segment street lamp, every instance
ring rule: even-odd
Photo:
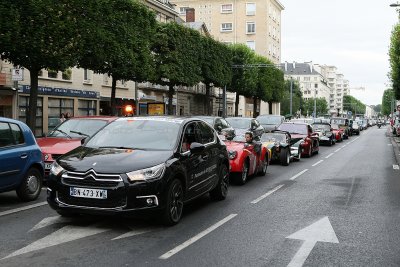
[[[390,7],[399,7],[400,5],[399,3],[394,3],[390,4]]]

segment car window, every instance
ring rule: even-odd
[[[200,139],[200,143],[205,144],[209,143],[214,142],[215,137],[213,129],[203,122],[199,122],[198,124],[199,128]]]
[[[215,130],[216,128],[217,130],[219,125],[223,130],[223,126],[221,120],[218,118],[216,118],[215,121],[215,126],[214,124]]]
[[[196,134],[196,125],[194,122],[190,122],[192,123],[187,124],[184,130],[182,141],[180,147],[181,154],[182,153],[184,153],[190,150],[190,147],[191,143],[195,142],[199,142],[198,138]]]
[[[228,122],[226,120],[222,119],[219,121],[221,121],[222,127],[223,129],[230,128],[230,126]]]
[[[245,118],[227,118],[228,123],[234,128],[245,129],[247,129],[251,127],[251,121],[249,119]]]
[[[13,137],[8,123],[2,122],[0,122],[0,147],[4,147],[9,146],[14,144],[14,139]]]
[[[78,138],[84,136],[91,136],[108,123],[106,120],[84,119],[71,119],[67,120],[55,128],[47,137],[66,137],[70,136],[71,137]]]
[[[10,124],[10,125],[12,133],[14,139],[16,144],[22,144],[26,141],[24,141],[24,137],[22,132],[20,128],[17,124],[11,123]]]

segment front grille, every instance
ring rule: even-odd
[[[83,186],[101,188],[114,188],[123,183],[123,181],[120,175],[110,174],[98,174],[93,170],[84,173],[82,172],[67,172],[62,175],[62,183],[69,186]]]
[[[106,199],[95,199],[85,198],[73,197],[69,195],[69,189],[67,188],[66,190],[62,190],[58,191],[58,199],[59,201],[68,205],[79,206],[83,207],[96,208],[117,208],[126,206],[126,196],[116,196],[116,194],[114,194],[108,193],[108,198]]]

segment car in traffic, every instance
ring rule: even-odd
[[[0,192],[4,192],[16,190],[16,192],[19,198],[24,201],[31,201],[37,199],[40,194],[43,181],[44,171],[44,167],[41,150],[37,144],[33,134],[29,127],[23,122],[11,119],[0,117]]]
[[[340,125],[335,124],[331,124],[332,131],[335,137],[337,143],[338,142],[342,142],[344,139],[344,129],[340,127],[338,126]]]
[[[81,213],[90,214],[111,215],[115,214],[130,215],[145,211],[156,214],[167,225],[173,225],[179,222],[182,216],[184,204],[207,193],[215,200],[222,200],[226,198],[229,184],[229,161],[226,146],[218,137],[213,128],[205,122],[198,119],[161,116],[159,117],[142,117],[120,118],[107,125],[94,135],[83,145],[71,151],[57,159],[52,166],[48,183],[48,196],[47,200],[50,206],[63,216],[74,216]]]
[[[299,138],[300,140],[298,143],[301,150],[301,156],[310,157],[315,154],[319,154],[319,141],[318,134],[313,132],[313,129],[310,124],[298,122],[283,122],[278,128],[278,130],[286,131],[290,133],[292,138]]]
[[[272,132],[264,133],[261,137],[261,141],[266,148],[271,151],[271,162],[279,162],[283,166],[288,166],[292,160],[300,160],[301,156],[301,150],[297,145],[297,149],[291,149],[301,138],[292,138],[289,132],[277,130],[270,131]]]
[[[218,135],[224,135],[227,139],[231,139],[234,138],[235,134],[235,130],[225,119],[221,117],[209,116],[197,116],[195,117],[203,120],[210,124],[216,131]]]
[[[352,135],[355,134],[355,135],[359,135],[361,130],[360,128],[361,128],[358,122],[359,121],[354,120],[353,122],[352,120],[351,127]]]
[[[276,130],[279,125],[285,121],[285,117],[280,115],[277,115],[267,114],[265,115],[260,115],[256,118],[257,120],[261,125],[264,128],[265,132],[271,132],[272,130]]]
[[[330,124],[338,125],[339,127],[343,129],[343,137],[344,139],[348,139],[352,134],[350,126],[349,119],[345,118],[337,117],[332,117],[330,121]]]
[[[270,153],[266,147],[262,145],[262,143],[254,140],[250,143],[246,142],[245,134],[236,135],[232,140],[225,140],[225,142],[228,152],[230,167],[230,173],[233,180],[240,185],[244,185],[247,181],[249,176],[256,175],[258,174],[262,176],[266,174],[269,163],[270,158]]]
[[[324,144],[331,146],[335,144],[336,143],[336,139],[334,134],[332,131],[331,125],[328,123],[323,123],[315,122],[312,126],[315,132],[318,134],[319,142],[321,145]]]
[[[244,133],[249,131],[253,133],[253,137],[257,139],[258,138],[264,133],[264,129],[261,125],[257,120],[253,118],[241,117],[228,117],[230,118],[226,118],[226,121],[235,129],[236,135],[244,135]]]
[[[100,129],[109,123],[117,119],[117,117],[105,116],[88,116],[84,117],[74,117],[67,120],[60,124],[44,137],[37,138],[37,142],[41,149],[43,154],[45,167],[45,179],[47,179],[50,171],[51,165],[57,158],[66,153],[81,145],[85,138],[90,137]]]

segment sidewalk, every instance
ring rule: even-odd
[[[400,165],[400,137],[396,137],[396,136],[392,134],[392,131],[390,126],[387,126],[387,130],[386,135],[390,140],[392,144],[393,148],[393,149],[397,163],[398,164]]]

